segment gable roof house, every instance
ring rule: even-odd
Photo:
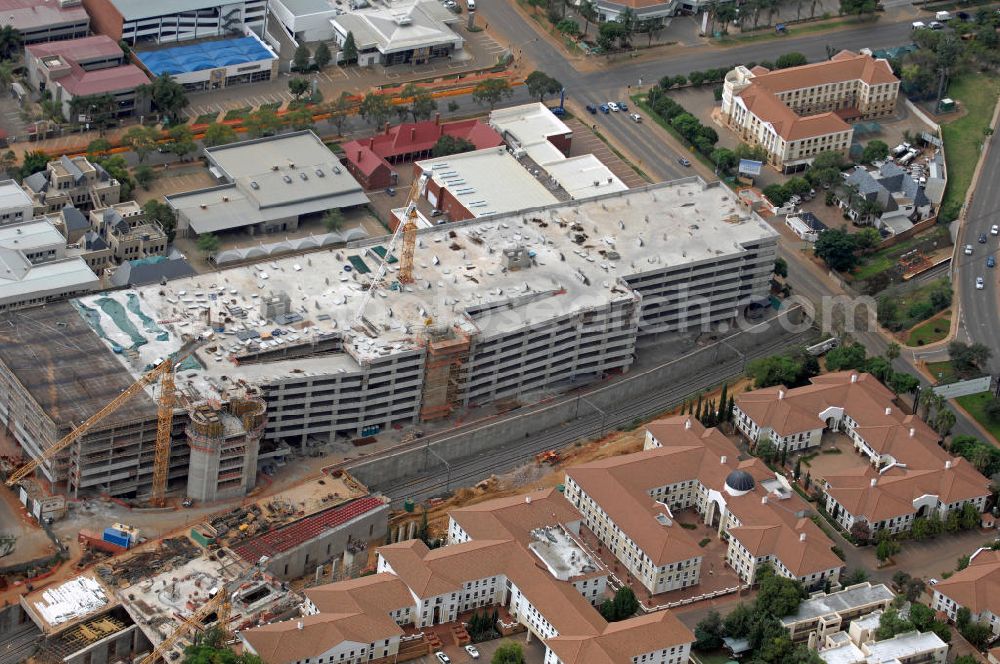
[[[862,167],[857,167],[850,173],[845,181],[845,185],[856,192],[856,196],[840,201],[840,205],[854,221],[872,219],[872,224],[888,235],[896,235],[912,228],[914,221],[920,221],[931,217],[933,206],[925,194],[924,189],[907,171],[894,163],[888,161],[877,171],[869,171]],[[882,212],[877,217],[865,215],[860,206],[862,200],[877,203]]]

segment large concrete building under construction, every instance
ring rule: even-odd
[[[35,456],[165,358],[177,356],[177,399],[170,483],[195,498],[214,499],[241,493],[252,486],[259,461],[294,446],[373,434],[388,427],[443,417],[469,406],[594,379],[630,368],[640,336],[729,322],[751,304],[766,297],[776,252],[777,234],[722,186],[689,179],[440,226],[426,224],[418,231],[413,285],[393,281],[399,263],[390,255],[388,276],[369,299],[368,285],[387,249],[383,241],[371,241],[129,290],[112,291],[41,309],[11,313],[0,327],[0,418],[28,455]],[[148,494],[157,424],[156,385],[43,466],[40,473],[70,493]],[[196,339],[197,351],[180,361]]]

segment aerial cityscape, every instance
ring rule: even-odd
[[[0,318],[0,664],[927,664],[1000,664],[1000,272],[1000,2],[968,0],[0,0]]]

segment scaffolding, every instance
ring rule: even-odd
[[[465,380],[465,373],[471,344],[468,335],[456,328],[439,327],[428,329],[425,335],[426,348],[425,375],[422,397],[421,420],[428,421],[447,417],[457,405],[461,387]]]

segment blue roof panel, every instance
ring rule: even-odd
[[[276,57],[254,37],[243,37],[234,39],[203,42],[146,52],[137,53],[143,65],[155,76],[166,74],[180,74],[271,59]]]

